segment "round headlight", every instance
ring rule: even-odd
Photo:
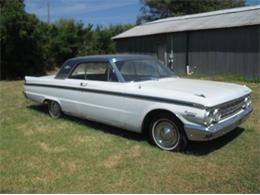
[[[215,109],[213,112],[213,120],[214,122],[218,122],[221,118],[221,114],[218,109]]]
[[[249,96],[245,98],[243,103],[242,108],[244,109],[248,108],[251,104],[251,100],[250,96]]]
[[[242,105],[242,109],[246,109],[247,105],[248,104],[244,101]]]
[[[252,97],[248,96],[246,101],[246,105],[248,108],[251,104],[252,103],[251,98]]]
[[[206,126],[210,125],[213,121],[214,120],[212,116],[212,112],[208,111],[205,113],[204,120],[204,125],[208,125]]]

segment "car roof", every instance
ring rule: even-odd
[[[57,74],[55,78],[59,79],[63,79],[67,78],[72,69],[78,64],[84,62],[107,62],[112,60],[116,60],[113,62],[120,61],[128,60],[145,59],[152,59],[155,57],[153,56],[147,55],[129,54],[112,54],[108,55],[97,55],[85,56],[81,56],[73,58],[70,59],[65,62],[64,63]]]
[[[94,61],[109,61],[113,59],[115,59],[117,61],[127,60],[136,59],[152,58],[154,57],[149,55],[131,54],[111,54],[107,55],[99,55],[81,56],[69,59],[71,61],[85,61],[83,60],[89,61],[93,60]]]

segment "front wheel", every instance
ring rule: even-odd
[[[61,107],[60,107],[59,103],[58,103],[55,101],[49,101],[48,104],[48,109],[49,115],[53,118],[57,119],[58,117],[59,119],[62,113]]]
[[[186,147],[187,143],[187,139],[185,134],[184,133],[182,125],[179,120],[170,114],[164,113],[163,113],[153,117],[150,123],[149,130],[150,134],[150,138],[155,145],[164,150],[178,151],[182,150]]]

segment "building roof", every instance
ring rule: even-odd
[[[260,25],[260,5],[255,6],[251,6],[238,8],[215,11],[197,14],[185,15],[186,16],[171,17],[157,20],[140,25],[113,37],[113,39],[118,39],[132,37],[136,37],[141,36],[158,34],[175,32],[190,31],[209,29],[224,28],[236,27],[252,25]]]

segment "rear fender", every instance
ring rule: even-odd
[[[62,107],[61,101],[57,98],[49,96],[45,96],[43,102],[41,103],[46,103],[48,101],[55,101],[56,102]]]

